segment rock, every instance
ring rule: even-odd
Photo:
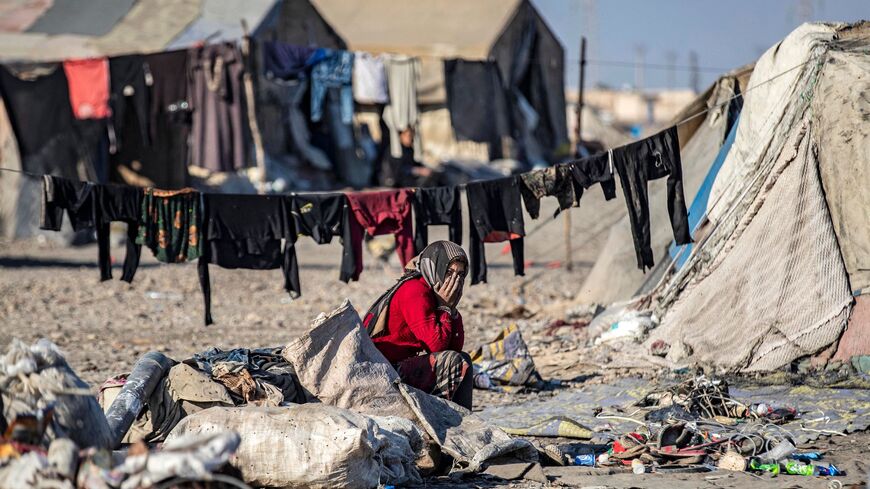
[[[67,479],[71,479],[75,476],[78,465],[78,448],[74,442],[67,438],[59,438],[52,441],[48,450],[47,457],[49,463],[56,472]]]
[[[738,472],[746,471],[747,463],[745,458],[737,452],[728,450],[719,460],[718,465],[720,469]]]
[[[680,363],[684,361],[690,357],[693,353],[693,349],[688,345],[678,340],[671,347],[666,356],[666,359],[673,363]]]
[[[668,353],[670,351],[671,345],[660,339],[653,342],[650,347],[650,354],[661,357],[665,357]]]

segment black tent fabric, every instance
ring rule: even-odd
[[[493,61],[469,61],[458,59],[449,59],[444,61],[445,90],[447,97],[447,106],[450,113],[451,124],[458,139],[489,143],[491,151],[500,149],[500,137],[509,134],[509,121],[504,93],[498,68]]]
[[[518,7],[515,15],[491,48],[490,56],[497,64],[511,104],[513,135],[524,153],[535,152],[535,145],[540,146],[542,157],[552,162],[560,148],[568,143],[567,124],[565,116],[564,69],[564,50],[552,31],[529,2],[524,0]],[[524,130],[529,124],[529,107],[537,116],[536,125],[529,130],[535,141],[530,141]],[[535,160],[534,155],[522,154],[524,161]]]
[[[255,33],[255,37],[260,40],[278,41],[290,44],[336,49],[347,49],[347,44],[324,19],[313,5],[307,0],[282,0],[277,10],[265,20]]]

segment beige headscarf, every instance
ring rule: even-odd
[[[417,278],[422,276],[429,286],[433,288],[438,287],[444,281],[450,265],[453,261],[461,260],[468,264],[468,259],[464,250],[458,245],[449,241],[436,241],[429,245],[417,256],[407,263],[403,276],[373,304],[363,318],[364,324],[372,338],[379,336],[385,332],[388,318],[389,305],[393,296],[400,286],[409,280]]]

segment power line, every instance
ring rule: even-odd
[[[734,68],[702,67],[696,67],[689,65],[677,65],[649,63],[640,63],[623,61],[603,60],[587,60],[587,63],[602,66],[608,66],[632,68],[639,66],[644,68],[666,70],[692,71],[696,70],[706,72],[723,73],[731,70]],[[572,63],[579,63],[579,58],[569,58],[565,60]]]

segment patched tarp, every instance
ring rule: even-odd
[[[870,295],[863,295],[855,298],[855,304],[852,309],[852,313],[846,330],[840,338],[837,349],[833,357],[834,360],[849,361],[853,356],[870,355]]]
[[[845,32],[828,54],[816,91],[812,107],[815,129],[813,133],[818,153],[819,168],[827,202],[852,289],[856,293],[861,290],[870,293],[870,253],[870,75],[870,60],[869,49],[870,23],[857,33]],[[863,39],[852,39],[859,32]]]
[[[57,0],[29,27],[28,32],[50,34],[75,34],[91,36],[101,36],[107,34],[121,18],[123,18],[134,4],[134,0]]]
[[[660,326],[651,332],[647,346],[658,339],[670,343],[680,340],[695,352],[689,358],[677,360],[682,364],[698,362],[732,370],[775,370],[798,358],[816,353],[834,343],[843,331],[849,315],[852,298],[818,177],[817,168],[805,131],[796,134],[763,185],[771,189],[760,197],[740,223],[741,233],[727,244],[698,282],[688,284],[683,294],[664,315]]]
[[[820,176],[818,133],[828,129],[817,120],[811,104],[829,104],[828,91],[822,89],[830,76],[825,68],[838,44],[832,40],[839,26],[823,24],[804,24],[763,55],[757,63],[745,95],[736,138],[711,189],[706,215],[710,222],[706,235],[698,241],[687,265],[658,291],[656,309],[662,318],[661,326],[652,332],[646,346],[659,339],[672,344],[679,339],[693,350],[691,357],[673,360],[679,364],[701,363],[726,369],[753,371],[778,369],[801,357],[812,355],[834,345],[846,326],[853,301],[849,281]],[[834,141],[832,151],[843,143]],[[841,79],[836,83],[849,84],[849,80]]]

